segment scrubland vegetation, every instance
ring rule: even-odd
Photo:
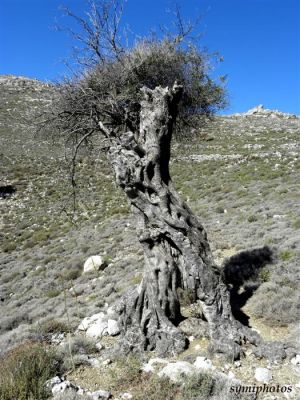
[[[73,213],[73,197],[62,148],[42,139],[36,140],[24,127],[19,117],[25,102],[36,108],[47,89],[37,82],[27,81],[21,89],[2,82],[0,141],[1,139],[1,185],[13,184],[17,193],[0,201],[1,221],[0,288],[1,292],[0,348],[3,356],[2,363],[0,399],[45,398],[43,382],[58,371],[61,362],[36,341],[46,341],[50,334],[72,332],[84,316],[98,312],[118,300],[127,288],[140,282],[143,265],[142,253],[135,238],[134,223],[130,216],[124,195],[114,185],[111,171],[95,147],[80,157],[77,173],[76,209]],[[299,211],[297,203],[299,196],[299,165],[298,152],[299,118],[268,119],[258,116],[218,117],[209,125],[200,130],[195,139],[173,144],[171,171],[174,185],[205,225],[216,261],[223,266],[236,254],[267,246],[271,249],[272,259],[262,267],[256,277],[241,283],[240,290],[256,287],[242,308],[253,327],[258,323],[267,332],[280,329],[297,345],[295,326],[300,317],[299,294],[300,271],[299,266]],[[131,359],[133,375],[130,379],[136,389],[135,398],[140,399],[146,392],[148,398],[158,399],[157,392],[164,398],[193,398],[195,386],[199,397],[199,382],[191,382],[183,389],[164,381],[145,378],[135,368]],[[85,259],[94,253],[106,256],[109,266],[103,271],[82,275],[82,269]],[[94,343],[80,343],[75,340],[72,344],[72,353],[78,354],[83,347],[85,353],[94,352]],[[204,397],[214,390],[211,378],[203,377],[200,385]],[[20,357],[26,361],[34,358],[35,362],[28,361],[32,368],[18,369]],[[7,350],[27,339],[34,340],[8,354]],[[119,370],[110,386],[112,390],[123,376]],[[9,374],[14,374],[17,383],[11,387]],[[66,370],[72,370],[72,361],[63,365]],[[29,392],[27,386],[34,381]]]

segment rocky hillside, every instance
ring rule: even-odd
[[[67,368],[69,381],[94,391],[104,389],[111,392],[116,398],[125,391],[137,399],[142,399],[139,389],[144,376],[138,375],[132,378],[137,385],[125,380],[127,387],[115,381],[99,379],[99,375],[122,374],[122,365],[113,359],[109,352],[118,336],[109,336],[107,330],[95,338],[99,348],[91,347],[93,356],[78,357],[84,347],[78,345],[78,334],[73,335],[82,319],[96,314],[109,320],[112,307],[128,288],[140,282],[143,268],[143,256],[135,237],[134,226],[124,196],[115,186],[111,172],[104,159],[95,147],[81,154],[78,165],[76,198],[69,182],[69,173],[64,146],[42,135],[35,137],[26,127],[25,118],[31,110],[39,110],[49,102],[50,85],[25,78],[1,75],[0,80],[0,317],[0,350],[3,354],[23,340],[41,338],[65,345],[66,332],[71,332],[74,347],[73,364]],[[258,107],[245,113],[217,117],[190,139],[173,145],[171,168],[174,184],[205,226],[217,262],[223,267],[226,280],[237,289],[233,301],[236,317],[260,332],[266,340],[283,340],[299,353],[300,283],[300,209],[299,149],[300,117]],[[249,348],[249,355],[237,365],[221,363],[219,359],[212,359],[211,364],[227,376],[231,374],[250,385],[261,381],[255,378],[257,368],[269,368],[271,377],[265,379],[269,384],[292,385],[293,389],[289,398],[299,398],[300,371],[296,361],[284,360],[283,364],[256,359]],[[189,349],[180,357],[180,361],[192,364],[200,357],[207,357],[207,340],[190,322],[197,314],[197,308],[182,295],[182,314],[187,317],[185,329],[191,338]],[[151,381],[157,392],[146,395],[152,399],[180,398],[180,389],[158,397],[161,383]],[[88,273],[83,270],[84,263],[93,254],[101,257],[100,265]],[[208,390],[203,396],[190,398],[211,398]],[[287,398],[281,392],[271,398]],[[290,359],[296,355],[290,351]]]

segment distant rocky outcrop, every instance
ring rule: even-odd
[[[7,75],[0,75],[0,128],[17,130],[20,129],[27,129],[25,125],[32,121],[37,110],[40,114],[44,106],[47,106],[51,100],[53,90],[54,86],[50,83],[45,82],[21,76]]]
[[[238,117],[247,117],[252,116],[268,118],[294,119],[300,117],[294,114],[285,113],[277,110],[265,109],[264,105],[260,104],[244,113],[237,113],[230,116],[228,117],[233,117],[231,116]]]
[[[14,89],[18,90],[29,89],[36,92],[42,91],[51,87],[51,84],[37,80],[38,79],[33,79],[21,76],[7,75],[0,75],[0,90],[3,86],[7,89]]]

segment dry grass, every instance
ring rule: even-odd
[[[45,382],[59,372],[60,368],[60,362],[53,350],[49,349],[42,345],[28,342],[10,352],[6,356],[0,360],[0,400],[10,400],[14,399],[23,400],[45,400],[49,397],[45,386]]]

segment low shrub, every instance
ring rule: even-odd
[[[66,371],[73,371],[77,368],[81,366],[90,366],[90,363],[86,355],[81,354],[75,355],[74,355],[71,353],[64,355],[63,364],[63,369]]]
[[[47,390],[45,386],[45,382],[52,377],[60,372],[61,361],[53,350],[42,345],[30,342],[22,345],[6,354],[0,361],[0,400],[10,400],[14,399],[21,400],[43,400],[48,398]]]
[[[250,223],[255,222],[258,220],[257,216],[253,215],[250,215],[248,218],[248,222]]]
[[[75,280],[81,276],[83,268],[82,265],[83,264],[79,261],[73,261],[63,270],[62,275],[62,279],[66,281]]]
[[[16,245],[15,243],[7,243],[3,245],[3,252],[8,253],[9,253],[15,250],[17,246]]]
[[[271,274],[269,269],[265,268],[263,268],[259,273],[259,281],[262,282],[268,282],[270,280]]]
[[[253,314],[257,317],[263,317],[273,325],[278,325],[278,323],[285,325],[299,321],[300,315],[300,309],[299,304],[298,291],[293,288],[286,286],[281,283],[279,284],[271,281],[262,284],[257,291],[255,295],[249,301],[249,306]]]
[[[14,315],[10,316],[3,317],[1,320],[0,331],[0,333],[11,330],[17,327],[22,323],[29,323],[30,321],[28,314],[23,312],[15,312]]]
[[[149,377],[148,375],[144,375],[141,380],[140,385],[135,396],[135,400],[145,400],[143,399],[152,400],[168,400],[179,399],[176,395],[179,391],[179,387],[167,379],[159,379],[158,377],[154,376]]]
[[[61,294],[61,290],[60,289],[52,288],[54,289],[49,289],[49,290],[45,292],[45,296],[49,298],[53,298],[56,297]]]
[[[288,261],[292,256],[293,255],[291,251],[289,250],[285,250],[281,252],[280,255],[279,254],[281,260],[284,261]]]
[[[210,397],[216,390],[217,385],[211,374],[207,374],[203,373],[198,375],[193,376],[188,379],[182,390],[182,399],[186,398],[187,399],[209,399]]]
[[[81,336],[76,336],[71,339],[70,344],[67,344],[65,350],[67,352],[71,351],[72,354],[90,354],[97,353],[96,341],[90,338],[85,337],[80,335]]]
[[[141,379],[134,395],[135,400],[203,400],[244,400],[249,399],[248,393],[244,394],[230,393],[229,381],[224,377],[207,373],[199,373],[199,374],[187,377],[183,385],[173,383],[167,379],[163,379],[159,378],[155,375],[142,375]]]
[[[109,383],[110,390],[115,390],[121,387],[125,389],[124,390],[135,383],[140,379],[140,363],[138,359],[132,355],[127,356],[119,358],[117,363],[108,370],[108,375],[107,380]]]
[[[300,218],[296,220],[295,220],[293,224],[293,227],[297,229],[300,229]]]
[[[54,319],[50,319],[40,324],[35,328],[39,333],[44,335],[58,333],[65,333],[69,332],[70,328],[67,324],[66,322],[61,321]]]

